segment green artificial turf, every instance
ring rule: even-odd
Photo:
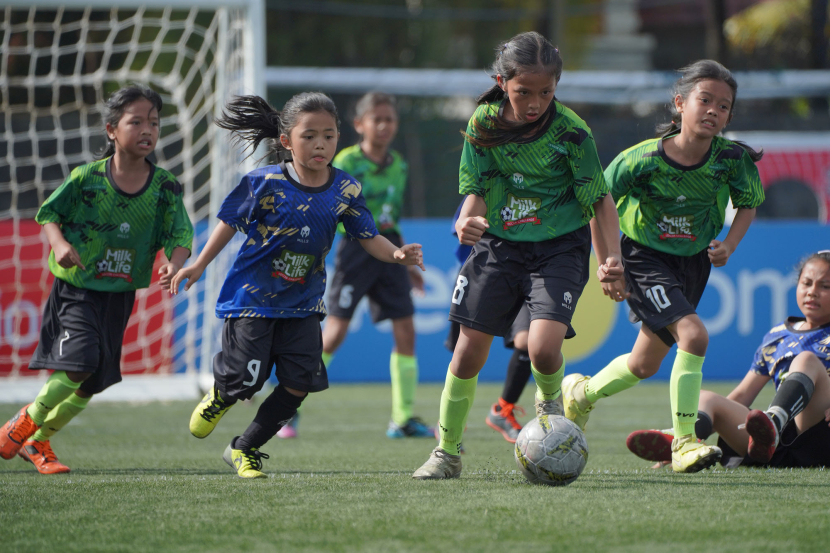
[[[140,404],[93,402],[79,417],[53,438],[52,444],[61,461],[73,468],[69,475],[41,476],[21,458],[0,462],[0,551],[664,551],[697,553],[710,550],[766,552],[827,551],[830,540],[830,484],[827,471],[818,469],[716,469],[690,475],[675,475],[669,469],[655,470],[626,451],[625,438],[633,429],[670,427],[667,383],[645,383],[602,402],[591,415],[586,434],[591,454],[583,476],[566,488],[530,486],[517,470],[510,445],[484,423],[485,413],[500,391],[500,385],[480,384],[464,438],[463,476],[453,481],[413,481],[410,476],[436,444],[432,439],[390,440],[384,435],[390,408],[390,391],[386,385],[338,385],[305,401],[297,440],[272,440],[262,450],[271,456],[263,465],[270,478],[244,482],[220,459],[225,445],[253,419],[258,403],[235,405],[208,439],[193,439],[186,426],[196,401]],[[417,413],[433,424],[437,417],[440,386],[423,384],[418,391]],[[7,420],[20,406],[0,405],[0,419]],[[532,387],[528,386],[520,403],[532,412]],[[725,394],[732,388],[728,383],[705,387]],[[767,406],[770,388],[755,404]]]

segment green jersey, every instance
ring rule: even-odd
[[[747,152],[740,145],[716,135],[712,141],[710,151],[703,161],[693,166],[683,166],[670,159],[664,152],[662,138],[650,139],[624,151],[607,167],[605,174],[618,208],[621,231],[635,241],[656,250],[680,256],[692,256],[704,250],[723,228],[726,208],[730,197],[735,208],[755,208],[764,201],[764,193],[757,169]]]
[[[525,143],[510,143],[491,148],[480,148],[465,140],[459,172],[459,190],[462,195],[472,194],[483,197],[487,206],[488,232],[498,237],[514,241],[538,242],[567,234],[588,224],[593,215],[592,205],[605,196],[608,191],[594,141],[589,128],[572,110],[556,101],[554,115],[539,131],[538,136]],[[490,128],[505,102],[479,105],[467,128],[467,135],[476,136],[474,121]]]
[[[49,268],[56,277],[80,288],[110,292],[122,292],[148,287],[151,281],[153,264],[159,249],[163,248],[169,259],[175,247],[192,248],[193,228],[183,204],[183,189],[170,172],[152,165],[149,177],[143,188],[135,194],[128,194],[120,190],[112,177],[110,158],[74,168],[67,180],[49,196],[37,213],[36,220],[39,224],[54,223],[59,224],[64,237],[78,252],[86,270],[76,267],[66,269],[57,264],[53,250],[49,257]]]
[[[407,179],[408,165],[397,151],[390,151],[384,163],[378,164],[368,158],[357,144],[344,149],[335,156],[333,165],[357,179],[363,186],[362,192],[368,208],[373,215],[376,227],[381,234],[395,232],[400,234],[398,223],[401,213]]]

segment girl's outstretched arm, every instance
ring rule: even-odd
[[[712,240],[710,243],[708,252],[709,258],[713,266],[718,267],[724,266],[746,233],[756,213],[756,208],[739,208],[731,226],[724,241]]]
[[[603,292],[612,299],[619,302],[624,300],[627,296],[620,250],[619,225],[619,218],[615,204],[610,194],[607,195],[592,205],[596,216],[590,222],[592,233],[592,240],[598,262],[597,276],[602,284]]]
[[[177,272],[172,281],[171,286],[171,291],[174,295],[178,293],[179,284],[184,280],[188,281],[184,288],[186,292],[201,276],[203,272],[209,264],[230,241],[236,233],[235,229],[222,221],[220,221],[215,228],[197,259],[193,264]]]
[[[360,239],[359,241],[362,247],[371,255],[377,259],[389,263],[399,263],[405,265],[417,265],[424,272],[423,257],[420,244],[408,244],[398,248],[387,239],[381,235],[377,235],[370,239]]]
[[[748,372],[740,383],[728,394],[727,398],[745,406],[750,407],[762,389],[771,378],[767,376],[760,375],[754,372]]]

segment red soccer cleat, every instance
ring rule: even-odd
[[[752,460],[761,463],[767,463],[771,460],[779,441],[778,431],[776,426],[767,413],[759,410],[751,410],[747,416],[746,423],[746,430],[749,435],[749,439],[747,453]]]
[[[31,418],[27,412],[28,405],[23,407],[20,411],[0,428],[0,456],[4,459],[12,459],[18,452],[26,441],[36,432],[39,427]]]
[[[640,458],[650,461],[661,462],[671,462],[671,447],[674,436],[672,430],[640,430],[632,433],[627,437],[626,444],[629,450]]]

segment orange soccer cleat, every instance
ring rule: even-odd
[[[43,441],[27,440],[18,453],[19,456],[35,465],[39,473],[44,474],[57,474],[70,472],[70,468],[59,462],[48,441]]]
[[[36,432],[39,427],[31,418],[27,412],[28,405],[23,407],[20,411],[0,428],[0,456],[4,459],[12,459],[18,452],[26,441]]]

